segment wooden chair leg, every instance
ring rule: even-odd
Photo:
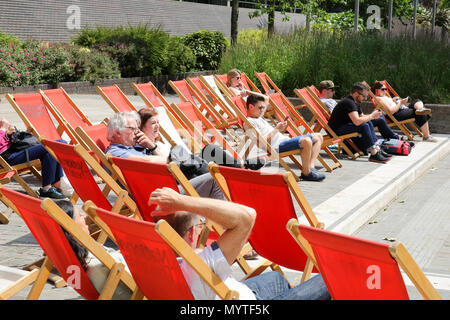
[[[301,282],[302,283],[309,279],[311,275],[312,269],[313,271],[314,264],[310,258],[309,257],[305,265],[304,271],[302,275]]]
[[[47,256],[44,260],[39,272],[39,274],[27,297],[27,300],[37,300],[39,297],[47,281],[53,267],[53,266],[52,262],[48,258]]]
[[[32,283],[36,280],[39,274],[39,270],[33,270],[26,275],[17,280],[16,282],[7,288],[1,291],[0,298],[0,300],[7,300],[19,292]]]
[[[124,264],[120,263],[115,263],[113,267],[112,267],[110,271],[107,279],[98,299],[101,300],[110,300],[113,296],[116,289],[119,283],[121,276],[124,272],[125,268]]]
[[[142,300],[146,299],[142,292],[141,291],[137,286],[135,290],[132,295],[131,300]]]
[[[14,211],[9,207],[8,206],[4,213],[0,212],[0,224],[8,224],[9,222],[9,218],[11,214]]]

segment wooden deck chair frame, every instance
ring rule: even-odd
[[[302,166],[300,162],[295,158],[295,155],[300,154],[300,150],[296,150],[280,153],[275,150],[266,139],[264,139],[248,120],[244,113],[241,110],[235,103],[235,101],[238,103],[243,103],[244,102],[235,100],[239,99],[243,100],[239,97],[225,97],[225,98],[229,105],[233,107],[236,113],[241,120],[249,129],[246,133],[252,141],[251,145],[246,149],[246,155],[251,151],[250,149],[256,146],[257,147],[261,146],[268,154],[268,160],[277,160],[282,166],[285,170],[292,173],[296,181],[300,181],[300,177],[294,173],[287,163],[282,159],[288,156],[301,171]]]
[[[56,204],[49,198],[43,200],[35,199],[25,195],[15,192],[23,197],[23,201],[28,201],[32,200],[41,202],[40,206],[43,212],[48,215],[51,220],[62,227],[68,232],[111,271],[102,290],[98,295],[98,300],[111,299],[120,280],[133,291],[131,292],[136,292],[136,285],[132,277],[125,269],[124,265],[116,261],[107,253],[105,249],[84,231]],[[49,251],[50,255],[46,256],[32,287],[27,297],[30,300],[37,300],[41,294],[44,286],[54,266],[50,258],[54,251]],[[73,273],[68,268],[65,270],[58,270],[66,281]],[[7,197],[6,193],[11,196],[14,191],[2,187],[0,190],[1,195]],[[30,230],[36,238],[39,239],[42,237],[36,235],[31,228]],[[59,247],[63,244],[55,242],[55,247]],[[18,209],[23,218],[24,211]],[[42,248],[46,253],[48,248]],[[30,226],[25,217],[28,227]],[[61,239],[66,237],[62,235]],[[41,246],[40,240],[37,240]],[[8,198],[13,203],[15,202]],[[70,246],[67,242],[69,248]]]
[[[329,120],[329,118],[331,114],[329,109],[320,98],[319,95],[319,90],[313,85],[306,87],[311,96],[316,102],[317,103],[316,106],[320,108],[318,109],[321,110],[323,115]]]
[[[184,79],[181,80],[175,81],[168,80],[170,81],[168,83],[178,96],[181,102],[186,102],[190,101],[209,119],[213,123],[216,128],[222,129],[226,127],[226,123],[224,119],[207,98],[207,97],[200,93],[191,86],[189,82]],[[186,96],[185,90],[180,86],[184,86],[190,96]]]
[[[427,300],[442,300],[442,298],[417,264],[401,242],[397,241],[387,247],[390,255],[403,270],[423,297]],[[320,270],[320,266],[325,267],[327,265],[318,263],[314,250],[310,243],[302,234],[299,223],[296,219],[292,219],[287,223],[286,228],[302,249],[308,256],[317,268]],[[323,232],[339,235],[340,234],[334,232],[323,230]],[[302,228],[314,230],[314,229],[307,226],[302,226]],[[362,239],[361,239],[363,241],[367,241]]]
[[[96,89],[97,91],[103,98],[113,110],[116,113],[118,113],[126,111],[138,111],[136,108],[127,97],[123,92],[117,85],[112,85],[114,86],[105,87],[101,87],[97,86]],[[110,88],[115,89],[117,94],[121,97],[122,101],[126,103],[126,109],[124,109],[118,106],[118,101],[114,101],[113,98],[108,95],[109,94],[104,91],[105,88]],[[160,127],[160,131],[163,136],[169,141],[172,141],[169,136],[162,127]],[[146,104],[148,103],[144,100]]]
[[[227,74],[223,74],[219,75],[214,75],[216,82],[218,86],[226,96],[230,97],[234,97],[235,96],[233,92],[228,88],[226,84]],[[243,72],[241,72],[241,80],[243,84],[247,90],[254,91],[260,93],[261,93],[260,89],[255,85],[247,75]]]
[[[129,232],[137,223],[143,228],[150,230],[144,234],[147,235],[151,234],[152,227],[166,244],[176,252],[182,259],[186,261],[189,265],[201,278],[221,299],[228,300],[237,300],[239,296],[237,292],[230,290],[221,280],[177,233],[165,220],[161,220],[156,223],[141,221],[132,221],[113,213],[97,208],[94,206],[86,207],[86,211],[92,216],[96,215],[110,225],[113,233],[117,236],[119,247],[128,240],[121,241],[121,234],[126,240],[129,233],[133,238],[137,236]],[[145,279],[141,279],[139,274],[135,273],[133,275],[143,295],[147,292],[151,293],[147,295],[151,298],[151,294],[159,292],[159,290],[153,290],[144,287]],[[183,291],[177,299],[182,295],[184,299],[194,299],[187,285],[183,285]],[[180,278],[185,279],[181,272],[181,268],[173,271],[172,275],[169,279]],[[112,225],[118,220],[123,223],[127,223],[128,228],[119,229]],[[125,259],[130,251],[128,248],[123,250]],[[131,259],[129,264],[132,271],[134,266],[133,263],[134,259]],[[171,257],[164,256],[167,259],[175,259],[175,254]],[[172,264],[178,267],[178,261]],[[158,248],[162,245],[158,243]],[[177,284],[176,288],[179,288],[179,284]],[[173,275],[175,272],[176,276]]]
[[[280,92],[278,92],[269,94],[269,103],[273,111],[269,117],[276,126],[275,118],[278,121],[283,121],[287,116],[291,116],[295,111],[294,107],[284,95]],[[338,143],[342,140],[332,138],[328,135],[323,135],[323,141],[321,148],[329,157],[333,163],[332,164],[328,164],[323,157],[319,154],[317,159],[321,162],[325,169],[329,172],[342,166],[341,162],[336,157],[327,147],[333,144]],[[289,117],[287,131],[292,138],[305,134],[315,132],[298,113],[294,113],[297,117],[296,123]],[[277,102],[279,98],[286,111],[283,111]],[[299,128],[300,127],[304,128],[303,134]]]
[[[154,108],[163,107],[166,111],[167,115],[180,136],[188,140],[190,144],[189,149],[192,151],[201,149],[196,143],[192,136],[186,131],[185,126],[179,118],[171,111],[170,105],[164,97],[154,85],[153,83],[149,82],[148,83],[140,84],[132,83],[131,85],[138,94],[149,108]],[[166,130],[160,126],[162,128],[161,133],[168,142],[173,146],[177,145],[174,139],[169,135],[168,130]],[[158,105],[151,101],[150,97],[147,96],[143,89],[148,86],[155,98],[159,99],[161,103]]]
[[[42,100],[44,107],[46,111],[48,110],[57,121],[59,125],[55,129],[59,135],[58,139],[62,139],[62,134],[65,132],[68,136],[71,143],[78,143],[78,138],[69,125],[66,120],[62,117],[60,113],[56,111],[54,107],[49,103],[49,101],[39,93],[35,93],[40,96]],[[46,136],[36,128],[25,113],[16,102],[13,95],[7,94],[6,96],[8,100],[17,113],[24,123],[27,129],[28,130],[39,139]],[[53,120],[52,120],[47,112],[50,121],[53,125]]]
[[[30,271],[25,271],[20,269],[3,266],[0,266],[0,283],[5,282],[4,286],[0,284],[0,300],[7,300],[15,295],[31,284],[35,282],[39,274],[39,270],[37,269]]]
[[[77,134],[74,129],[81,123],[83,123],[83,126],[92,126],[92,124],[85,114],[79,108],[63,88],[57,88],[59,89],[41,90],[38,91],[43,98],[45,104],[55,118],[58,122],[60,127],[64,128],[64,132],[70,132],[70,136],[75,138],[71,141],[77,142],[83,144],[84,142]],[[49,95],[50,91],[54,92],[58,92],[67,102],[74,112],[80,119],[75,124],[68,116],[68,114],[64,115],[64,112],[62,112],[60,107],[51,99]]]
[[[142,219],[135,203],[128,195],[128,191],[121,188],[117,183],[89,153],[86,149],[80,145],[72,146],[75,155],[76,153],[86,165],[88,169],[92,169],[105,183],[103,190],[98,186],[89,170],[84,170],[85,174],[91,175],[91,185],[94,186],[94,189],[98,188],[99,192],[103,194],[104,198],[102,201],[107,202],[111,207],[111,211],[128,215],[137,219]],[[84,178],[82,186],[72,179],[70,174],[66,173],[69,180],[72,186],[75,190],[70,200],[75,205],[80,197],[78,193],[85,187],[88,182],[88,177]],[[100,234],[98,235],[97,242],[104,243],[108,237],[115,241],[110,231],[101,221],[92,220],[100,229]],[[62,145],[61,143],[44,140],[40,142],[50,148],[55,148],[55,146]],[[58,152],[54,152],[56,158],[63,168],[71,169],[69,163],[66,167],[66,162],[58,156]],[[116,194],[117,198],[114,204],[111,204],[107,198],[108,194],[112,191]],[[88,196],[81,200],[85,202],[92,199]],[[128,210],[123,210],[124,205]],[[98,232],[94,232],[93,235]]]
[[[406,119],[401,121],[397,120],[393,114],[386,108],[382,104],[377,101],[377,98],[370,88],[366,81],[362,81],[369,89],[369,96],[371,101],[375,108],[380,109],[386,116],[387,123],[391,127],[395,127],[399,128],[404,135],[407,136],[408,140],[414,141],[414,136],[407,126],[409,124],[413,129],[419,136],[423,136],[422,132],[419,130],[415,124],[415,118]],[[385,80],[381,81],[385,84],[389,91],[392,89]]]
[[[186,81],[196,90],[200,93],[205,91],[208,96],[204,98],[211,100],[211,105],[218,111],[218,115],[221,119],[224,124],[222,128],[218,127],[216,128],[220,130],[224,130],[226,135],[231,138],[232,141],[237,144],[242,144],[242,139],[240,135],[236,130],[242,129],[239,120],[230,107],[228,107],[226,101],[221,97],[219,97],[218,93],[213,89],[204,76],[201,76],[197,78],[187,78]]]
[[[198,197],[200,196],[183,173],[175,163],[171,162],[166,167],[168,176],[169,174],[173,180],[185,190],[186,195],[194,197]],[[203,248],[206,244],[211,230],[213,230],[220,236],[225,231],[222,227],[211,221],[206,221],[206,224],[201,233],[198,240],[198,247]],[[140,197],[134,193],[135,189],[142,190],[142,185],[138,182],[134,182],[128,179],[127,178],[126,169],[121,172],[127,180],[129,187],[129,193],[133,195],[138,207],[145,211],[144,209],[147,205],[148,198],[145,199],[144,203],[139,203]],[[163,167],[161,164],[153,164],[138,160],[121,159],[121,158],[112,157],[111,160],[120,171],[121,166],[126,165],[130,165],[133,163],[142,164],[146,166],[152,167],[156,170]],[[244,253],[241,253],[236,259],[236,261],[243,270],[248,270],[249,268],[244,258],[243,257]],[[173,183],[173,188],[175,188],[177,184]],[[137,164],[136,166],[132,168],[137,168]]]
[[[352,133],[339,136],[329,127],[328,122],[323,119],[320,115],[316,108],[313,98],[312,97],[310,102],[302,93],[299,89],[294,89],[294,93],[304,102],[307,107],[313,114],[317,120],[316,125],[313,129],[314,131],[319,132],[323,129],[332,139],[337,141],[342,140],[339,144],[350,157],[354,160],[363,154],[350,138],[358,136],[357,132]],[[350,145],[356,152],[354,153],[347,147],[344,141],[347,141]],[[309,94],[308,90],[309,89],[305,88],[307,94]]]
[[[310,225],[320,228],[324,228],[324,224],[318,220],[307,200],[297,183],[292,173],[288,172],[283,174],[283,179],[286,185],[286,189],[288,189],[291,195],[299,205],[306,219]],[[224,195],[228,201],[233,201],[226,179],[220,171],[220,167],[216,164],[210,163],[208,167],[209,170],[214,179],[221,189]],[[266,259],[252,269],[243,269],[246,274],[245,279],[255,276],[261,273],[269,267],[273,270],[278,271],[283,274],[280,266]],[[314,266],[313,261],[308,259],[306,262],[301,281],[302,282],[306,281],[310,276]],[[250,251],[245,247],[251,247],[248,242],[241,253],[245,252],[243,250]],[[260,173],[263,175],[268,173]],[[292,215],[296,215],[295,211]]]
[[[6,207],[6,211],[4,212],[0,212],[0,224],[8,224],[9,222],[9,218],[11,214],[14,210],[14,208],[9,206],[10,202],[9,201],[3,202],[4,198],[0,198],[0,201],[2,201]],[[13,178],[17,174],[16,170],[9,170],[11,171],[7,171],[0,173],[0,186],[1,186],[10,182],[12,177]],[[32,194],[29,195],[34,197],[36,197]]]
[[[200,134],[205,145],[210,143],[205,137],[202,130],[205,129],[207,130],[206,134],[212,134],[211,142],[218,142],[221,147],[229,152],[235,159],[242,160],[238,154],[232,147],[229,143],[214,126],[201,112],[198,108],[196,108],[192,102],[188,101],[183,103],[178,104],[172,103],[171,108],[183,121],[187,125],[186,129],[193,133],[194,139]],[[184,105],[192,106],[190,107],[195,112],[197,119],[199,119],[202,125],[202,128],[197,127],[198,124],[193,122],[193,119],[186,115],[181,109]]]

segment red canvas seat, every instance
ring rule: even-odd
[[[292,230],[296,229],[300,231],[301,236],[308,242],[311,247],[318,267],[330,294],[333,299],[384,300],[398,300],[409,299],[405,284],[399,267],[399,263],[425,298],[430,299],[440,299],[439,295],[408,253],[402,244],[398,243],[392,245],[380,243],[303,225],[294,225],[287,227]]]
[[[115,291],[118,281],[122,280],[133,292],[137,286],[122,264],[117,262],[97,243],[84,231],[60,208],[49,198],[42,200],[2,187],[0,195],[7,198],[16,208],[46,255],[38,276],[29,294],[27,299],[38,299],[50,272],[54,266],[65,281],[85,299],[110,299]],[[75,239],[98,259],[110,272],[102,290],[98,293],[86,274],[62,230],[62,226]]]
[[[273,174],[233,168],[210,165],[210,171],[216,181],[222,189],[229,200],[255,209],[257,214],[256,221],[249,237],[249,244],[263,257],[274,263],[284,267],[300,271],[304,270],[307,259],[305,254],[286,231],[286,224],[290,219],[298,217],[290,195],[292,191],[309,223],[314,226],[320,225],[312,210],[294,179],[290,174]]]
[[[116,113],[121,112],[132,111],[136,111],[136,108],[134,106],[116,84],[112,86],[100,87],[96,87],[97,92],[101,95],[108,104],[113,110]]]
[[[157,224],[150,222],[132,220],[101,209],[89,208],[90,215],[94,213],[107,223],[117,240],[118,245],[124,257],[136,283],[143,295],[149,300],[193,300],[192,294],[182,272],[174,251],[190,264],[190,265],[222,299],[237,298],[236,292],[231,292],[222,282],[194,252],[188,245],[168,224],[165,220],[160,220]]]
[[[89,120],[83,113],[76,105],[63,88],[56,88],[58,89],[41,90],[40,92],[48,104],[47,105],[54,108],[58,112],[59,112],[64,120],[66,120],[73,129],[77,128],[79,126],[85,128],[91,126],[92,124]]]
[[[42,96],[38,93],[30,93],[26,94],[17,94],[13,96],[9,94],[6,96],[28,129],[32,131],[32,133],[38,137],[44,137],[50,140],[57,140],[62,139],[60,134],[55,126],[51,117],[46,107]]]
[[[186,193],[191,196],[199,196],[195,190],[176,165],[172,163],[168,165],[164,164],[151,163],[146,161],[134,160],[116,157],[112,157],[112,162],[119,168],[125,179],[129,190],[144,220],[153,222],[154,220],[150,213],[156,209],[155,205],[148,206],[148,201],[151,193],[155,190],[159,188],[167,187],[179,192],[176,181],[182,186]],[[215,240],[217,236],[214,232],[210,232],[209,241],[204,240],[206,244]],[[207,227],[211,228],[211,224]]]
[[[73,270],[77,270],[79,277],[78,282],[78,286],[73,287],[80,295],[87,299],[98,299],[99,295],[85,273],[58,223],[53,220],[41,207],[41,200],[36,198],[31,197],[3,187],[1,191],[5,197],[9,199],[14,204],[33,235],[51,262],[56,268],[63,279],[69,283],[74,283],[69,278],[73,276]]]

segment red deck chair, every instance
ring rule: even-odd
[[[224,122],[223,118],[210,102],[204,95],[200,94],[193,88],[190,85],[186,80],[180,80],[176,81],[169,81],[169,84],[177,94],[180,99],[181,103],[190,101],[213,123],[216,128],[222,128],[226,127],[226,122]]]
[[[181,185],[187,195],[199,197],[198,193],[192,186],[176,164],[172,163],[168,164],[159,164],[143,161],[112,157],[112,162],[119,168],[125,179],[129,190],[144,220],[153,222],[154,220],[150,213],[155,210],[155,205],[149,206],[148,201],[151,193],[158,188],[168,187],[178,192],[177,182]],[[217,236],[213,231],[210,236],[206,230],[199,240],[199,246],[202,246],[217,239]],[[210,222],[205,229],[211,230],[213,226]],[[215,230],[221,233],[223,230]],[[207,239],[209,235],[209,241]]]
[[[215,143],[222,147],[223,149],[228,151],[234,158],[241,160],[241,158],[238,154],[224,138],[220,133],[206,117],[201,113],[199,109],[194,106],[192,102],[188,101],[187,102],[176,104],[171,105],[172,110],[175,111],[182,120],[187,126],[186,128],[191,134],[195,138],[200,133],[205,145]],[[202,131],[198,132],[200,128]],[[208,137],[209,134],[211,138]]]
[[[75,192],[71,199],[71,203],[76,203],[78,196],[84,202],[91,200],[99,207],[116,212],[121,212],[123,204],[127,206],[131,214],[136,214],[139,219],[135,202],[128,196],[128,192],[120,187],[114,180],[84,148],[80,145],[75,146],[53,141],[43,140],[42,144],[53,150],[56,158],[62,167]],[[90,167],[104,181],[106,185],[102,191],[96,182],[91,172]],[[118,196],[116,202],[112,205],[107,197],[111,190]],[[106,234],[102,235],[99,241],[104,241],[105,235],[109,233],[105,230]]]
[[[357,132],[343,135],[339,136],[329,127],[327,118],[324,115],[306,88],[301,89],[294,89],[295,94],[302,100],[311,112],[315,121],[315,125],[313,129],[315,132],[319,132],[322,130],[324,130],[330,138],[338,143],[351,158],[355,159],[363,154],[356,145],[351,140],[351,138],[355,137],[359,134]],[[343,141],[347,141],[353,149],[357,151],[356,153],[353,153],[347,146]]]
[[[156,108],[160,116],[159,118],[160,122],[161,133],[166,140],[173,146],[177,145],[181,138],[183,137],[190,142],[190,150],[195,151],[200,149],[190,134],[185,129],[186,126],[181,118],[171,109],[170,105],[154,85],[150,82],[147,83],[139,84],[132,83],[132,86],[144,101],[149,108]],[[161,112],[165,112],[160,108],[164,108],[166,114],[171,123],[167,123],[163,121]],[[173,129],[175,129],[178,133],[176,134]],[[173,132],[174,136],[169,133]]]
[[[255,74],[259,81],[265,93],[265,94],[274,93],[270,91],[272,90],[275,92],[279,92],[281,91],[271,79],[265,72],[255,72]]]
[[[27,129],[39,139],[44,138],[51,140],[58,140],[62,139],[61,135],[64,128],[58,131],[49,113],[42,96],[38,93],[30,93],[28,94],[18,94],[14,95],[8,94],[6,96],[10,103],[24,123]],[[66,131],[72,142],[77,143],[77,139],[70,131]],[[53,114],[56,119],[60,114]],[[57,121],[65,121],[60,119]]]
[[[181,270],[175,252],[187,262],[222,299],[237,299],[237,293],[229,290],[225,285],[194,252],[188,245],[168,224],[165,220],[160,220],[157,224],[149,222],[132,220],[98,208],[91,207],[87,209],[90,215],[96,214],[110,227],[117,241],[119,247],[142,295],[151,300],[190,300],[194,299]]]
[[[415,122],[415,118],[406,119],[401,121],[397,120],[391,112],[380,103],[378,103],[375,94],[369,89],[369,97],[374,107],[374,108],[378,108],[386,115],[385,118],[387,122],[390,127],[395,126],[399,128],[402,132],[404,134],[408,137],[409,140],[414,140],[414,136],[408,128],[407,125],[408,123],[419,136],[423,136],[422,132],[418,129],[414,122]],[[389,91],[390,85],[389,87],[386,81],[382,81],[388,89],[388,94],[390,95]],[[363,81],[363,84],[370,88],[367,82]]]
[[[397,243],[390,245],[367,240],[298,224],[295,220],[291,220],[287,226],[293,237],[301,244],[303,240],[307,240],[307,252],[313,256],[332,298],[336,300],[350,299],[367,300],[400,300],[409,299],[405,284],[399,268],[399,264],[418,289],[425,299],[442,299],[429,281],[401,243]]]
[[[0,189],[2,195],[9,199],[17,209],[33,235],[43,250],[46,255],[45,259],[38,276],[28,296],[28,299],[38,299],[41,293],[53,265],[67,283],[82,296],[87,299],[109,298],[113,295],[107,296],[103,296],[97,292],[80,264],[67,239],[62,231],[61,226],[75,238],[79,242],[95,255],[99,260],[103,262],[108,269],[113,270],[113,274],[110,273],[111,279],[106,283],[103,291],[108,291],[110,282],[113,286],[112,294],[115,288],[114,282],[117,280],[123,280],[126,285],[134,291],[135,287],[135,283],[129,274],[124,269],[123,264],[118,263],[97,243],[87,234],[63,211],[50,199],[41,200],[3,187]],[[74,271],[78,278],[74,281]],[[117,268],[123,269],[120,273]]]
[[[56,111],[60,113],[63,119],[67,121],[73,129],[77,128],[79,125],[83,128],[87,127],[92,126],[91,122],[87,117],[75,103],[63,88],[57,88],[59,89],[39,90],[45,101],[47,106],[53,107]]]
[[[138,111],[135,107],[120,89],[116,84],[112,86],[102,87],[97,86],[96,89],[97,91],[104,99],[113,110],[116,113],[130,111]]]
[[[281,174],[271,174],[226,167],[220,167],[214,164],[209,164],[209,170],[229,201],[241,204],[256,209],[257,215],[254,226],[249,237],[249,243],[260,255],[271,262],[284,267],[300,271],[305,271],[303,280],[308,278],[313,264],[306,266],[307,256],[298,246],[286,230],[286,223],[291,219],[297,217],[292,200],[291,192],[300,206],[305,217],[312,226],[320,227],[324,226],[317,219],[296,181],[291,173]]]

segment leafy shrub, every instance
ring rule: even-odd
[[[201,70],[216,70],[218,67],[222,57],[223,53],[227,47],[228,42],[221,32],[214,31],[203,30],[184,36],[183,39],[184,44],[190,48],[196,57],[196,69]]]
[[[367,34],[319,32],[313,32],[309,33],[302,28],[288,35],[277,35],[258,46],[238,44],[234,47],[230,47],[224,55],[218,73],[225,73],[232,68],[237,68],[243,71],[258,83],[254,73],[263,71],[268,74],[287,96],[293,96],[293,88],[299,88],[313,84],[317,85],[321,81],[325,79],[333,80],[338,86],[335,97],[339,98],[347,95],[353,83],[364,80],[371,84],[376,80],[385,79],[390,82],[400,95],[421,99],[427,103],[450,103],[450,51],[449,44],[436,41],[429,37],[413,39],[406,37],[394,37],[389,41],[379,34]]]
[[[7,34],[0,31],[0,44],[5,44],[9,45],[11,43],[18,43],[19,41],[20,40],[16,37],[12,35]]]
[[[138,26],[98,27],[95,29],[90,29],[86,28],[81,30],[73,42],[80,45],[96,49],[107,54],[113,59],[118,62],[122,77],[126,77],[143,76],[190,71],[193,65],[193,55],[182,42],[172,37],[158,26],[150,29],[147,24],[143,25],[139,24]]]
[[[93,80],[116,77],[120,77],[120,73],[116,64],[111,61],[109,57],[97,51],[88,51],[75,45],[65,44],[53,44],[29,40],[23,42],[13,43],[0,45],[0,86],[10,86],[33,85],[44,83],[53,84],[66,81]]]
[[[260,45],[263,41],[267,39],[267,30],[261,29],[245,29],[240,31],[239,32],[238,37],[238,41],[237,42],[244,45]]]

